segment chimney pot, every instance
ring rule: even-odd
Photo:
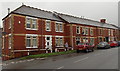
[[[101,19],[100,22],[102,23],[106,23],[106,19]]]
[[[8,15],[10,12],[10,8],[8,8]]]

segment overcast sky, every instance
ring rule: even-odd
[[[107,23],[118,25],[118,2],[23,2],[26,5],[37,8],[44,9],[42,10],[54,11],[67,14],[80,17],[83,16],[85,17],[83,18],[86,18],[98,21],[102,18],[103,18],[107,19]],[[0,14],[0,17],[3,18],[8,14],[7,8],[10,8],[11,12],[12,11],[22,5],[22,2],[6,2],[5,2],[1,4],[1,8],[2,14]],[[3,25],[1,24],[0,24],[1,27]]]

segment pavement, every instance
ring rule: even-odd
[[[62,69],[118,69],[118,48],[112,48],[110,49],[105,49],[95,50],[94,52],[86,53],[75,53],[64,55],[56,56],[45,58],[39,58],[24,60],[14,60],[3,62],[3,69],[59,69],[57,70]]]

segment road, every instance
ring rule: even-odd
[[[45,59],[34,59],[28,60],[21,62],[23,61],[19,62],[21,61],[17,62],[12,62],[11,64],[4,66],[3,65],[3,69],[118,69],[118,48],[110,48],[112,49],[107,49],[95,50],[94,52],[86,53],[75,53],[67,55],[63,55],[51,57],[49,57]]]

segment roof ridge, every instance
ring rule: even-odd
[[[45,10],[38,8],[33,7],[25,5],[24,6],[34,9],[46,12],[51,13],[53,12]]]
[[[101,23],[101,22],[90,19],[78,17],[78,16],[69,15],[69,14],[57,13],[59,14],[72,17],[81,19],[91,21]]]

